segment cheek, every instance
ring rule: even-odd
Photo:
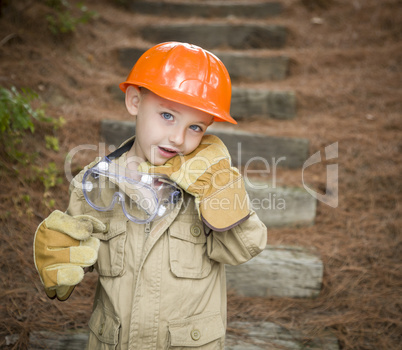
[[[146,115],[138,115],[137,117],[136,128],[138,135],[139,133],[143,134],[146,139],[153,139],[155,134],[157,134],[159,129],[157,124],[155,120],[153,120],[153,116],[145,114]]]
[[[190,137],[188,142],[186,146],[186,154],[188,154],[194,151],[199,145],[201,141],[203,134],[202,135],[193,137]]]
[[[164,138],[165,129],[160,126],[157,122],[153,122],[153,121],[149,119],[147,120],[140,120],[137,124],[136,133],[141,145],[143,152],[146,154],[147,158],[156,158],[151,155],[156,152],[154,146],[159,144]]]

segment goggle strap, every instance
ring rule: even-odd
[[[134,143],[135,139],[133,137],[133,139],[129,141],[122,146],[111,153],[106,157],[110,160],[112,160],[118,158],[122,155],[130,150]]]

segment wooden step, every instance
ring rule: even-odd
[[[186,18],[195,16],[208,18],[213,17],[230,17],[257,18],[264,18],[276,16],[282,13],[283,7],[280,2],[252,2],[246,1],[240,2],[236,1],[206,1],[201,2],[149,1],[141,1],[135,0],[130,2],[129,7],[134,12],[143,14],[159,16],[174,17],[182,17]]]
[[[234,166],[253,166],[252,161],[259,162],[263,159],[272,167],[277,166],[291,168],[301,168],[309,155],[309,143],[308,139],[301,138],[281,137],[276,137],[259,134],[244,132],[226,128],[213,126],[208,129],[208,133],[216,135],[221,138],[229,150]],[[106,143],[110,145],[118,146],[126,139],[135,134],[135,123],[122,121],[108,120],[101,121],[101,136]]]
[[[283,80],[288,76],[290,59],[284,55],[277,56],[262,54],[258,55],[252,52],[230,52],[213,50],[212,52],[222,60],[228,70],[231,77],[232,81],[243,80],[241,81],[258,82],[272,80]],[[121,65],[129,70],[130,70],[138,59],[148,48],[122,48],[118,50],[119,61]]]
[[[255,49],[264,48],[277,49],[285,46],[287,38],[287,29],[283,26],[277,25],[238,24],[223,22],[217,22],[205,24],[199,23],[163,24],[155,24],[142,27],[138,29],[140,35],[143,39],[152,43],[157,43],[171,41],[177,41],[186,42],[201,46],[206,49],[210,49],[222,47],[229,47],[235,49]]]
[[[280,297],[303,298],[313,298],[318,296],[321,290],[323,274],[323,262],[313,248],[310,249],[301,247],[281,246],[272,246],[268,245],[265,250],[256,257],[249,261],[239,266],[227,266],[226,270],[228,290],[232,290],[238,295],[250,297]]]

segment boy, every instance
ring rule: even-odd
[[[34,238],[34,252],[35,264],[48,297],[65,301],[83,277],[83,269],[94,265],[99,274],[93,313],[89,322],[89,349],[223,349],[226,326],[226,285],[224,264],[236,265],[246,262],[263,250],[266,244],[266,227],[249,208],[243,181],[236,169],[231,167],[229,154],[221,141],[212,135],[204,135],[207,127],[215,121],[225,121],[236,124],[229,114],[231,91],[230,78],[222,62],[211,53],[197,46],[181,43],[171,42],[157,45],[146,52],[136,63],[125,82],[119,85],[126,94],[126,106],[129,113],[136,117],[136,137],[127,141],[108,158],[112,161],[105,165],[98,159],[77,175],[71,186],[70,202],[66,213],[54,212],[39,226]],[[141,221],[141,217],[129,214],[129,201],[125,202],[124,185],[137,183],[126,175],[120,178],[109,169],[109,164],[132,173],[166,174],[180,186],[171,211],[165,213],[158,208],[159,220]],[[121,198],[122,209],[117,205],[106,211],[95,210],[91,198],[93,189],[87,169],[96,181],[107,176],[120,188],[120,192],[105,195],[102,200],[115,204],[112,199]],[[139,211],[151,215],[139,204]],[[151,198],[141,193],[143,199]]]

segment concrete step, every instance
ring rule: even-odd
[[[250,297],[279,297],[302,298],[313,298],[318,296],[321,290],[323,274],[323,263],[319,256],[314,250],[301,247],[281,246],[270,246],[268,245],[264,251],[256,257],[249,261],[239,266],[226,266],[226,272],[228,289],[233,291],[238,295]]]
[[[195,16],[208,18],[215,17],[232,17],[255,18],[264,18],[276,16],[282,13],[283,9],[282,4],[274,1],[270,2],[250,2],[245,1],[241,2],[236,1],[206,1],[200,2],[152,1],[130,1],[129,7],[133,12],[158,16],[175,17],[182,17],[186,18]]]
[[[262,54],[257,55],[252,52],[229,52],[213,50],[213,53],[220,58],[228,70],[231,77],[232,81],[243,80],[241,81],[258,82],[272,80],[283,80],[288,76],[290,59],[284,55],[277,56]],[[145,52],[147,48],[120,48],[118,52],[119,61],[122,66],[130,70],[141,55]]]
[[[232,86],[231,115],[236,118],[241,119],[254,117],[287,120],[292,119],[296,117],[297,109],[296,107],[297,103],[295,93],[291,91],[274,91],[266,89],[256,89]],[[114,98],[118,99],[124,102],[124,95],[118,87],[119,86],[110,86],[108,90]]]
[[[222,47],[227,47],[235,49],[255,49],[264,48],[277,49],[285,46],[287,38],[287,32],[286,27],[279,25],[237,24],[225,22],[211,22],[207,24],[199,23],[186,23],[158,24],[148,25],[138,29],[140,36],[145,40],[153,43],[157,43],[169,41],[175,41],[188,42],[202,47],[206,49],[212,49]]]
[[[325,331],[318,333],[314,333],[313,337],[306,332],[289,330],[274,323],[268,322],[246,322],[237,321],[233,322],[229,322],[228,327],[229,330],[226,337],[225,350],[298,350],[302,349],[307,350],[340,350],[337,338],[329,331]]]
[[[239,131],[233,129],[218,127],[212,127],[208,129],[208,133],[216,135],[221,138],[229,150],[234,166],[244,166],[246,169],[254,166],[253,162],[260,166],[263,164],[269,173],[271,167],[273,171],[276,166],[291,168],[301,168],[309,155],[309,143],[308,139],[300,138],[278,137]],[[135,123],[122,121],[108,120],[101,121],[101,136],[107,144],[117,146],[121,144],[126,139],[135,134]]]

